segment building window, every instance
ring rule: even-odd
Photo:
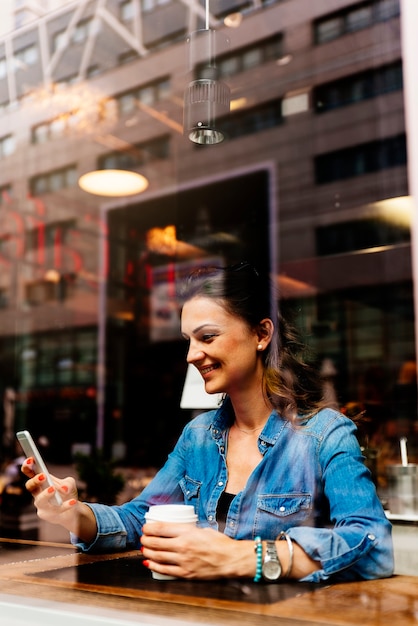
[[[77,182],[77,170],[75,165],[70,166],[42,174],[34,177],[29,181],[30,191],[32,196],[38,196],[45,193],[55,192],[59,190],[76,186]]]
[[[399,16],[400,12],[399,0],[369,0],[368,2],[364,2],[353,5],[335,13],[322,17],[314,22],[314,37],[315,43],[320,44],[331,41],[348,33],[369,27],[375,23],[395,17]]]
[[[375,10],[376,18],[381,21],[385,20],[390,19],[395,16],[399,15],[400,8],[399,4],[399,0],[381,0],[375,5]]]
[[[57,32],[53,37],[53,51],[55,52],[64,49],[67,45],[68,38],[66,30],[64,30]]]
[[[221,121],[221,126],[229,139],[232,139],[255,133],[278,126],[283,122],[282,109],[282,100],[278,99],[253,108],[252,109],[233,114]]]
[[[65,113],[54,119],[38,124],[31,129],[31,142],[34,144],[42,144],[48,141],[61,138],[66,135],[77,132],[80,129],[85,129],[86,123],[92,124],[95,120],[98,123],[109,116],[114,117],[114,113],[111,111],[111,107],[107,99],[97,103],[95,114],[91,111],[80,109]]]
[[[64,49],[70,44],[83,44],[91,33],[92,35],[93,19],[89,18],[78,23],[72,31],[69,39],[67,28],[57,32],[53,36],[53,52]]]
[[[116,99],[120,116],[133,112],[137,107],[139,103],[143,103],[149,106],[151,106],[167,97],[170,91],[170,78],[165,77],[152,83],[135,88],[116,97]]]
[[[231,54],[220,56],[217,61],[218,76],[225,78],[261,65],[269,61],[278,59],[283,56],[283,35],[279,33],[272,37],[267,39],[256,44],[239,50]],[[195,75],[200,76],[205,64],[201,64],[196,67]]]
[[[89,35],[91,34],[93,22],[93,19],[89,18],[91,19],[84,20],[78,23],[72,33],[71,39],[73,43],[78,44],[85,42]]]
[[[123,169],[130,168],[132,169],[143,166],[153,161],[165,159],[169,158],[170,154],[170,136],[164,136],[153,140],[133,146],[125,151],[117,151],[106,154],[99,158],[98,165],[99,169]]]
[[[3,158],[8,156],[14,153],[15,149],[15,140],[13,136],[11,135],[5,135],[7,136],[0,137],[0,158]]]
[[[371,4],[350,10],[346,17],[346,28],[347,32],[351,32],[359,30],[368,27],[372,24],[373,20],[373,8]]]
[[[24,70],[31,66],[35,65],[38,60],[38,48],[34,45],[30,45],[14,53],[14,66],[16,70]]]
[[[135,7],[134,6],[134,1],[132,0],[126,0],[120,4],[120,19],[125,22],[133,20]]]
[[[171,0],[141,0],[141,4],[142,10],[145,14],[152,11],[161,6],[163,6],[171,3],[173,1]]]
[[[1,186],[0,187],[0,206],[10,201],[12,194],[12,189],[10,185],[3,185]]]
[[[407,161],[406,144],[406,135],[397,136],[375,141],[317,156],[314,161],[315,173],[315,180],[317,184],[329,183],[383,170],[393,167],[405,165]]]
[[[402,62],[398,62],[356,74],[319,86],[314,89],[314,103],[315,111],[319,113],[346,106],[350,104],[378,96],[389,92],[403,89]]]
[[[316,251],[319,256],[323,256],[346,253],[360,250],[406,243],[410,241],[410,227],[394,224],[376,217],[371,219],[364,219],[353,221],[338,223],[316,228]]]
[[[0,79],[2,79],[6,77],[7,75],[7,65],[6,60],[5,58],[1,58],[0,61]]]

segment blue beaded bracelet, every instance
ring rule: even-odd
[[[261,580],[262,576],[262,549],[263,551],[261,538],[258,536],[254,539],[255,543],[254,549],[255,551],[257,560],[256,565],[256,571],[254,579],[253,578],[254,582],[258,582]]]

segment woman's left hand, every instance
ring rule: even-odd
[[[145,565],[155,572],[181,578],[194,579],[210,579],[241,576],[254,576],[256,560],[252,541],[237,541],[228,537],[224,534],[208,528],[199,528],[189,524],[162,522],[148,522],[143,526],[142,551],[145,561]]]

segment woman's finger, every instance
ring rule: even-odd
[[[22,473],[29,477],[33,477],[35,474],[35,472],[33,468],[34,466],[34,458],[30,457],[26,459],[22,465],[21,468]]]

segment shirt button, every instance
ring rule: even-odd
[[[223,481],[219,481],[218,484],[218,486],[223,486],[224,485]]]
[[[371,541],[374,541],[376,539],[375,535],[371,534],[369,534],[368,537]]]
[[[282,506],[278,509],[282,512],[284,512],[286,510],[284,506]]]
[[[262,440],[261,445],[265,447],[267,445],[265,441],[263,441]]]
[[[222,445],[220,449],[221,453],[224,453],[225,449]]]
[[[211,515],[208,517],[209,521],[213,521],[213,516]]]
[[[234,527],[235,526],[235,522],[233,521],[231,521],[229,525],[231,526],[229,527]]]
[[[217,435],[219,431],[217,430],[219,429],[214,429],[214,431],[213,431],[215,435]]]

